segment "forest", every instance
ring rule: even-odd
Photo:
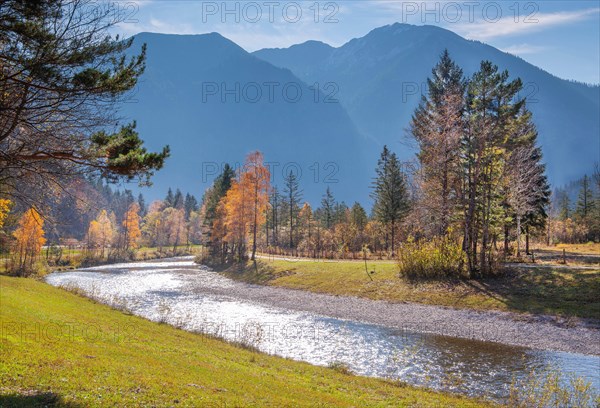
[[[530,254],[530,240],[536,240],[547,244],[598,241],[600,237],[600,178],[597,167],[593,174],[551,194],[535,126],[525,100],[517,97],[522,87],[520,79],[509,80],[509,73],[483,60],[480,70],[467,79],[445,50],[428,80],[428,93],[414,113],[409,134],[420,150],[412,162],[400,162],[395,153],[384,147],[374,169],[370,204],[349,204],[335,200],[334,185],[327,185],[318,207],[304,201],[301,183],[294,170],[285,175],[282,186],[272,185],[270,171],[261,152],[249,152],[243,167],[236,172],[228,164],[199,201],[193,194],[170,190],[164,199],[147,204],[142,193],[135,197],[131,191],[115,189],[100,176],[77,175],[66,185],[61,194],[36,196],[29,207],[27,200],[3,198],[0,204],[2,243],[6,269],[21,276],[72,261],[63,257],[63,248],[78,249],[78,266],[106,261],[133,260],[139,247],[152,247],[163,256],[189,252],[192,245],[203,245],[203,261],[225,263],[256,259],[257,254],[272,254],[334,259],[397,259],[401,275],[413,277],[473,277],[499,273],[501,261],[522,259]],[[571,196],[574,189],[578,189],[576,200]]]

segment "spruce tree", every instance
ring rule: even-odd
[[[328,230],[333,226],[335,206],[336,206],[336,202],[334,197],[329,186],[328,186],[324,195],[321,201],[322,214],[324,225]]]
[[[164,200],[164,204],[165,208],[173,207],[174,205],[174,196],[173,192],[171,188],[169,188],[166,196]]]
[[[579,192],[578,199],[576,206],[575,214],[582,220],[587,221],[589,216],[593,213],[594,204],[594,199],[589,180],[589,176],[585,175],[581,181],[581,188]]]
[[[300,188],[297,176],[290,170],[289,174],[284,177],[284,192],[285,194],[288,213],[289,229],[289,247],[294,249],[294,232],[297,222],[300,202],[302,199],[303,192]]]
[[[357,202],[355,202],[351,209],[350,215],[352,224],[356,227],[359,232],[362,232],[365,228],[368,221],[367,213],[363,207]]]
[[[401,171],[400,164],[395,153],[391,153],[385,145],[380,157],[376,171],[376,177],[373,184],[373,190],[372,197],[374,201],[373,211],[374,217],[389,229],[391,237],[391,251],[395,252],[396,228],[401,221],[407,214],[409,207],[409,196],[404,176]],[[386,237],[386,247],[389,245]]]

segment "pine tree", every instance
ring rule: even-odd
[[[329,186],[328,186],[324,195],[321,201],[321,208],[323,215],[324,226],[328,229],[332,227],[334,219],[334,214],[336,202],[334,197]]]
[[[500,192],[505,178],[504,165],[510,152],[507,148],[506,142],[511,136],[516,118],[524,107],[524,100],[515,101],[523,83],[518,79],[508,82],[509,75],[507,71],[498,72],[498,67],[487,61],[482,61],[479,69],[470,80],[468,85],[465,115],[467,122],[462,139],[462,157],[464,168],[465,191],[464,196],[464,231],[463,248],[467,255],[469,271],[484,274],[490,271],[492,262],[491,255],[492,232],[502,218],[503,206]],[[476,256],[479,248],[479,260]]]
[[[140,208],[140,215],[141,217],[145,217],[147,213],[148,209],[143,195],[142,193],[139,193],[138,197],[137,202]]]
[[[279,241],[280,212],[282,198],[277,187],[275,185],[271,190],[269,198],[269,209],[267,219],[267,230],[268,232],[270,226],[271,234],[271,245],[277,245]],[[267,231],[267,244],[269,245],[269,235]]]
[[[581,182],[581,188],[579,192],[578,201],[577,201],[575,214],[583,221],[587,221],[589,216],[593,213],[594,204],[594,200],[593,193],[589,181],[589,177],[585,174]]]
[[[289,174],[284,177],[284,191],[288,208],[289,234],[289,246],[292,250],[295,247],[294,242],[294,231],[298,221],[299,204],[302,199],[303,192],[300,188],[297,176],[290,170]]]
[[[177,209],[184,209],[184,198],[182,192],[178,188],[173,198],[172,208],[173,207]]]
[[[380,157],[376,171],[376,177],[373,184],[373,192],[371,196],[374,200],[373,212],[375,219],[379,221],[388,229],[391,236],[391,251],[395,252],[396,228],[401,221],[407,214],[409,207],[409,197],[404,176],[401,171],[400,164],[395,153],[391,153],[385,145]],[[386,235],[386,250],[389,244]]]
[[[188,193],[187,193],[185,197],[184,202],[185,217],[186,221],[189,221],[191,213],[197,211],[198,209],[198,203],[196,198],[192,195]]]
[[[368,220],[367,214],[364,208],[356,201],[351,208],[351,222],[360,232],[364,231],[367,224]]]
[[[173,189],[169,188],[166,196],[163,202],[164,202],[165,207],[173,207],[175,203],[174,195],[172,190]]]
[[[556,190],[556,194],[558,206],[558,215],[560,220],[565,221],[572,217],[571,210],[571,202],[568,193],[564,189]]]

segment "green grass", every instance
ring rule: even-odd
[[[368,270],[373,272],[371,280],[365,271],[364,263],[353,261],[290,261],[278,260],[270,261],[265,259],[258,262],[256,266],[250,261],[243,267],[235,266],[223,271],[228,277],[249,282],[347,296],[354,296],[394,302],[412,302],[461,308],[537,313],[586,318],[600,319],[600,268],[596,270],[572,269],[547,266],[517,270],[496,278],[450,282],[409,282],[398,277],[398,266],[391,262],[368,261]]]
[[[430,407],[449,406],[476,407],[485,405],[475,400],[411,387],[393,382],[350,375],[331,368],[319,367],[254,352],[214,339],[180,330],[167,325],[152,322],[114,310],[106,306],[35,280],[0,276],[0,322],[2,326],[0,357],[0,406],[95,406],[274,406],[415,406]]]

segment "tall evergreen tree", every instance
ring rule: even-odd
[[[367,224],[368,220],[367,214],[364,208],[356,201],[351,208],[351,220],[352,224],[356,227],[359,232],[362,232],[365,228]]]
[[[589,216],[593,213],[594,204],[594,199],[593,194],[590,183],[589,177],[585,174],[581,182],[581,188],[579,192],[578,199],[576,206],[575,214],[582,220],[587,221]]]
[[[172,207],[173,207],[177,209],[183,209],[184,207],[184,197],[180,189],[177,189],[173,199]]]
[[[502,218],[502,197],[499,191],[505,178],[504,165],[507,160],[507,141],[511,136],[516,118],[524,105],[524,100],[515,100],[522,86],[520,79],[508,81],[509,75],[507,71],[498,72],[498,67],[487,61],[482,61],[478,72],[474,74],[468,85],[465,115],[467,122],[462,140],[462,152],[465,169],[464,218],[464,231],[463,248],[467,255],[470,272],[487,273],[491,268],[491,244],[495,229]],[[479,248],[479,260],[477,252]]]
[[[175,202],[173,192],[171,188],[169,188],[166,196],[164,200],[164,205],[166,208],[173,207]]]
[[[396,229],[399,224],[406,215],[409,208],[409,196],[404,176],[401,171],[400,164],[395,153],[391,153],[385,145],[380,157],[376,171],[376,177],[373,184],[373,191],[371,195],[374,200],[373,213],[374,217],[384,225],[388,230],[391,237],[391,251],[395,252]],[[389,244],[386,236],[386,250]]]
[[[267,221],[267,243],[269,246],[269,242],[273,245],[278,245],[279,240],[280,214],[282,199],[281,195],[278,188],[275,185],[271,190],[269,198],[269,207]],[[268,231],[272,231],[271,232],[270,242],[269,237]]]
[[[289,174],[284,177],[284,192],[286,197],[286,201],[288,213],[289,229],[289,247],[294,249],[294,233],[298,220],[298,215],[303,192],[300,188],[297,176],[290,170]]]
[[[334,214],[336,203],[336,201],[333,195],[329,186],[328,186],[325,193],[322,198],[321,202],[322,218],[324,225],[328,230],[333,226],[334,218]]]
[[[138,196],[137,202],[140,208],[140,215],[142,218],[146,216],[148,208],[147,207],[144,197],[142,193],[139,193]]]
[[[185,197],[184,202],[185,217],[186,221],[189,221],[191,213],[198,210],[198,203],[196,198],[192,195],[188,193],[187,193]]]

